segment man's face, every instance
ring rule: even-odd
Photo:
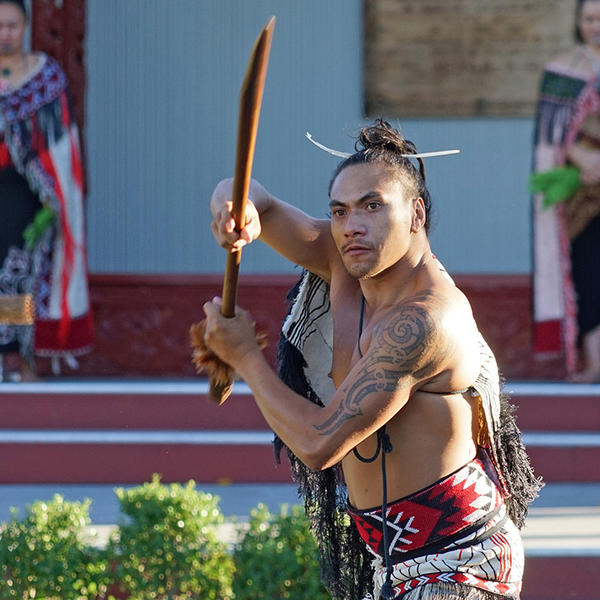
[[[0,56],[5,55],[11,55],[21,51],[26,24],[24,15],[20,8],[11,3],[0,2]]]
[[[417,199],[407,197],[405,187],[390,167],[381,163],[363,163],[347,167],[340,172],[333,184],[330,195],[331,223],[331,232],[344,264],[349,274],[356,279],[371,278],[392,266],[407,253],[412,240],[411,229]]]

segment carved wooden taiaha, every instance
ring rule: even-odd
[[[276,17],[271,17],[259,35],[252,49],[240,93],[235,167],[232,196],[232,215],[236,224],[236,231],[240,231],[245,223],[245,210],[250,181],[261,106],[271,44]],[[222,404],[230,395],[233,385],[234,374],[231,368],[219,360],[204,344],[205,321],[192,325],[190,333],[193,350],[193,361],[198,373],[207,373],[210,380],[209,397],[218,404]],[[229,319],[235,315],[238,279],[242,251],[239,249],[227,255],[223,286],[221,314]]]

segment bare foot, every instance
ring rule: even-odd
[[[2,381],[8,383],[18,383],[22,381],[22,378],[20,373],[19,372],[9,371],[5,371],[3,375]]]
[[[10,383],[12,383],[20,381],[19,367],[20,363],[19,354],[11,352],[12,353],[0,354],[0,381]]]
[[[37,375],[35,368],[35,366],[28,361],[22,358],[21,363],[21,382],[36,382],[41,380]]]

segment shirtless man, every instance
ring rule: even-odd
[[[232,320],[221,317],[218,297],[203,305],[207,318],[206,344],[247,382],[264,417],[286,446],[311,470],[319,471],[341,463],[347,488],[350,514],[373,554],[380,556],[382,565],[375,577],[375,597],[394,597],[419,598],[477,598],[518,597],[522,570],[522,551],[517,530],[509,519],[491,524],[479,515],[469,521],[470,534],[480,527],[500,528],[509,540],[501,550],[516,557],[504,564],[503,571],[485,575],[485,567],[472,579],[462,577],[457,567],[430,581],[400,572],[411,567],[402,555],[420,544],[410,537],[411,525],[384,547],[368,540],[369,523],[375,518],[385,479],[388,499],[404,499],[440,481],[452,487],[452,475],[476,463],[492,492],[490,512],[503,510],[502,487],[489,459],[479,459],[477,442],[479,433],[478,393],[472,393],[482,365],[480,337],[468,302],[432,254],[427,234],[430,203],[423,176],[402,153],[416,153],[414,146],[382,120],[361,132],[362,149],[338,166],[329,188],[331,219],[320,221],[273,197],[258,182],[251,183],[245,228],[236,234],[231,214],[231,180],[218,184],[211,199],[214,235],[222,246],[233,251],[258,238],[294,263],[329,283],[333,330],[333,352],[330,376],[336,389],[333,397],[323,399],[324,407],[313,404],[287,387],[270,367],[256,343],[251,316],[239,308]],[[421,560],[431,549],[434,538],[447,538],[439,549],[466,536],[466,530],[460,528],[422,540]],[[379,459],[367,463],[363,457],[385,454],[385,478]],[[382,438],[392,446],[378,453]],[[423,531],[422,525],[413,520],[412,530]],[[391,537],[400,531],[392,526]],[[444,592],[455,595],[425,595]]]

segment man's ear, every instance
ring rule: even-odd
[[[418,197],[413,200],[413,214],[411,226],[411,232],[416,233],[425,227],[426,219],[426,211],[424,202],[421,197]]]

